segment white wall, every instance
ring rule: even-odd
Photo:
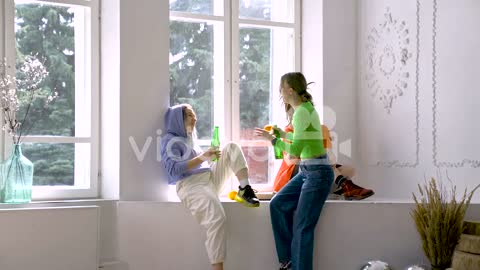
[[[15,209],[26,209],[30,208],[41,209],[51,207],[58,208],[63,207],[65,212],[75,213],[76,209],[68,209],[68,208],[81,206],[82,207],[89,207],[93,206],[98,207],[96,211],[99,215],[98,225],[99,227],[99,240],[98,255],[99,261],[116,261],[118,250],[117,235],[117,214],[116,201],[104,200],[78,200],[80,201],[60,202],[36,202],[28,204],[0,204],[0,219],[2,219],[2,210]],[[0,228],[4,228],[13,234],[18,233],[22,233],[18,227],[7,227],[4,223],[4,227],[0,227]],[[33,222],[38,215],[32,210],[26,214],[31,216]]]
[[[394,198],[411,199],[411,191],[417,191],[417,183],[432,176],[440,176],[448,186],[447,175],[458,189],[471,188],[478,183],[478,168],[480,164],[480,143],[478,139],[480,128],[476,124],[478,109],[476,102],[480,97],[480,93],[476,87],[479,73],[473,65],[480,60],[480,36],[474,34],[480,24],[480,2],[471,0],[451,1],[398,1],[359,1],[358,45],[359,93],[359,141],[358,148],[361,155],[360,178],[362,183],[375,189],[377,198]],[[480,192],[476,193],[474,201],[480,201]],[[389,96],[393,97],[390,103],[384,102]],[[397,93],[398,88],[403,94]]]
[[[120,8],[120,157],[120,200],[166,200],[166,186],[157,156],[157,130],[162,128],[164,113],[169,103],[169,68],[168,64],[169,38],[169,2],[165,1],[137,0],[139,1],[120,1]],[[146,149],[146,153],[142,162],[132,149],[131,139],[135,140],[134,144],[141,153],[142,149]],[[150,137],[151,143],[150,147],[144,148]]]
[[[325,124],[332,130],[331,134],[334,138],[333,147],[339,162],[345,164],[350,164],[355,166],[358,162],[357,149],[358,144],[356,111],[357,113],[356,98],[357,89],[356,82],[357,71],[356,60],[356,35],[357,13],[357,0],[323,0],[323,12],[315,10],[304,10],[308,13],[315,14],[323,14],[323,95],[325,108],[324,110]],[[304,65],[310,61],[311,54],[303,54]],[[315,44],[311,44],[311,48],[315,48]],[[316,35],[312,31],[310,35]],[[322,65],[319,63],[313,63],[317,65]],[[316,17],[320,20],[320,15]],[[315,51],[310,49],[311,53]],[[320,53],[321,49],[316,51]],[[309,37],[304,37],[308,40]]]
[[[0,42],[0,57],[4,58],[6,54],[5,51],[5,45],[3,41],[5,40],[5,36],[6,34],[4,30],[0,31],[0,40],[3,42]],[[0,22],[0,29],[4,29],[5,25],[4,10],[4,0],[0,1],[0,13],[1,17]]]
[[[2,237],[0,244],[0,269],[11,270],[37,269],[42,270],[97,270],[98,253],[99,215],[98,207],[88,206],[89,207],[26,209],[0,209],[0,229]]]
[[[316,229],[314,259],[314,269],[344,270],[349,269],[360,269],[363,264],[370,260],[380,260],[388,262],[395,269],[404,269],[413,264],[428,264],[421,248],[421,242],[410,214],[413,203],[391,202],[360,202],[330,201],[325,205]],[[196,223],[194,219],[181,204],[164,202],[118,202],[119,257],[128,264],[128,269],[133,270],[171,269],[179,270],[198,269],[209,269],[208,259],[204,246],[205,234]],[[227,227],[228,231],[226,269],[277,269],[275,248],[271,229],[268,203],[262,203],[259,208],[246,208],[239,204],[225,201],[224,205],[227,216]],[[477,203],[468,210],[467,219],[478,218],[480,214],[480,207]]]
[[[102,128],[100,134],[101,138],[100,149],[100,169],[101,173],[99,176],[100,196],[105,199],[119,199],[120,193],[120,126],[120,2],[115,0],[103,0],[101,6],[101,59],[100,63],[101,81],[100,104],[101,116],[100,125]]]
[[[169,103],[169,68],[168,64],[169,40],[169,1],[152,1],[148,0],[132,1],[123,1],[105,0],[102,9],[102,30],[104,34],[102,41],[102,102],[102,133],[102,194],[105,198],[127,200],[166,200],[167,187],[157,154],[158,145],[163,125],[163,115]]]
[[[323,72],[324,68],[323,61],[323,17],[318,15],[323,13],[323,5],[322,1],[312,0],[302,0],[301,29],[301,51],[302,61],[301,71],[305,76],[308,82],[314,82],[309,87],[309,91],[312,95],[315,104],[320,113],[321,106],[318,105],[323,104]],[[324,116],[321,120],[325,120]]]

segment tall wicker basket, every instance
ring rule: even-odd
[[[455,249],[452,260],[452,268],[455,270],[480,270],[480,221],[464,221],[464,228],[462,236],[461,234],[460,240]]]

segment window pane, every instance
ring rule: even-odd
[[[239,39],[240,45],[240,75],[240,138],[244,147],[249,151],[245,152],[251,173],[255,175],[257,183],[268,183],[269,168],[268,164],[273,162],[273,156],[268,154],[268,148],[253,146],[258,138],[254,136],[254,127],[263,127],[267,124],[276,124],[283,129],[287,122],[283,106],[281,102],[279,92],[280,78],[285,73],[294,71],[294,46],[293,29],[279,28],[268,29],[264,28],[240,27]],[[264,160],[258,160],[260,155]]]
[[[214,24],[204,22],[200,23],[173,21],[170,24],[170,104],[173,105],[183,103],[188,103],[192,105],[197,115],[197,130],[199,139],[209,139],[213,128],[214,110],[213,111],[214,103],[213,95],[214,87]],[[220,55],[215,57],[222,59],[224,55]]]
[[[276,124],[282,128],[286,123],[286,118],[279,94],[280,77],[285,73],[294,71],[294,47],[293,30],[280,28],[271,29],[259,28],[241,27],[240,30],[240,103],[240,122],[241,134],[240,138],[243,140],[254,140],[253,128],[258,127],[262,127],[267,124]]]
[[[72,186],[75,184],[74,177],[74,166],[75,144],[59,144],[37,143],[24,143],[22,147],[23,154],[31,161],[34,163],[34,168],[33,185],[38,186],[50,186],[65,185]]]
[[[192,13],[208,15],[212,15],[223,16],[223,0],[170,0],[170,11],[188,12]]]
[[[268,164],[269,155],[269,151],[268,147],[247,146],[243,146],[242,149],[245,155],[249,169],[249,179],[251,184],[267,184],[269,178],[268,171],[269,162]]]
[[[281,1],[275,0],[241,0],[239,3],[240,12],[239,10],[240,18],[251,19],[265,20],[269,21],[286,22],[293,22],[294,14],[294,0],[285,0]]]
[[[36,93],[37,98],[29,109],[28,117],[23,125],[24,130],[28,130],[27,135],[52,135],[75,136],[75,122],[76,84],[84,86],[85,82],[84,47],[78,40],[84,40],[85,34],[85,13],[87,8],[50,5],[35,3],[15,4],[15,28],[17,51],[17,77],[21,76],[19,68],[25,56],[30,55],[36,55],[43,62],[49,74],[42,84],[40,89]],[[18,95],[21,101],[19,116],[21,117],[25,114],[30,94],[26,91],[19,91]],[[89,117],[89,101],[83,104],[88,107],[86,116],[87,125],[83,124],[87,130],[82,130],[83,135],[89,136],[90,132]],[[58,97],[45,108],[47,97],[53,95],[57,91]],[[89,87],[80,87],[84,89]]]
[[[254,139],[253,129],[256,127],[262,127],[269,122],[269,109],[271,85],[271,70],[270,66],[271,60],[271,29],[240,28],[240,75],[240,115],[241,131],[240,138],[243,140]]]

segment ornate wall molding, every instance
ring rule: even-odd
[[[410,47],[410,30],[405,21],[398,21],[392,14],[388,6],[384,15],[385,20],[376,27],[372,27],[367,38],[367,71],[365,77],[367,83],[367,87],[371,90],[371,96],[373,100],[381,103],[386,112],[390,114],[392,108],[396,100],[403,96],[404,92],[408,90],[408,80],[411,75],[407,69],[412,55]]]
[[[419,126],[419,66],[420,44],[420,0],[416,0],[416,49],[411,49],[410,30],[405,22],[393,18],[390,8],[386,7],[385,17],[385,21],[379,25],[379,30],[372,28],[371,33],[367,39],[367,70],[365,77],[367,87],[371,91],[370,95],[375,101],[380,102],[388,115],[395,105],[395,101],[401,98],[409,86],[407,82],[411,75],[406,66],[412,57],[412,51],[416,50],[415,61],[414,87],[415,95],[415,125],[414,129],[415,139],[415,160],[411,161],[392,160],[390,161],[378,161],[371,165],[392,168],[402,168],[409,167],[413,168],[419,166],[419,151],[420,147]],[[381,33],[385,34],[389,37],[397,40],[397,44],[393,44],[381,41]],[[393,83],[394,87],[385,87],[381,85],[380,80],[386,80]],[[383,47],[379,55],[375,55],[374,51],[379,45]],[[395,50],[392,45],[398,46]],[[395,51],[400,53],[395,54]]]
[[[462,167],[469,166],[473,168],[480,168],[480,160],[464,159],[460,161],[439,161],[438,154],[438,133],[437,129],[438,125],[438,113],[437,109],[438,105],[438,81],[437,74],[438,64],[436,44],[437,44],[437,33],[438,5],[437,0],[433,0],[433,29],[432,40],[433,44],[432,51],[432,78],[433,102],[432,106],[433,116],[432,122],[433,148],[433,162],[436,167],[460,168]]]

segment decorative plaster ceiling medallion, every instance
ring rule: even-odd
[[[388,6],[384,15],[385,20],[376,27],[372,27],[367,38],[366,47],[367,65],[365,79],[367,86],[370,90],[371,95],[374,100],[378,100],[386,111],[390,114],[395,101],[404,94],[409,84],[410,73],[409,68],[410,60],[412,56],[410,45],[410,35],[409,30],[405,21],[399,21],[393,17]]]

